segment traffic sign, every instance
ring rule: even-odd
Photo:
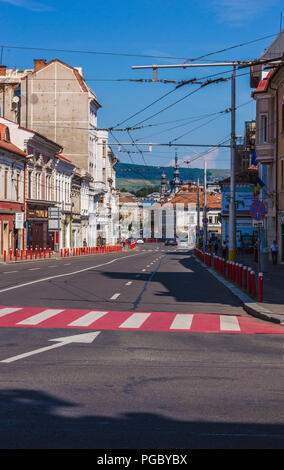
[[[260,201],[256,200],[251,205],[250,209],[250,213],[253,219],[258,220],[258,221],[263,219],[265,215],[265,208],[264,204]]]
[[[204,225],[207,225],[208,223],[208,218],[203,218],[202,221]]]

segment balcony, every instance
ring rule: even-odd
[[[264,164],[271,164],[275,162],[275,144],[273,143],[263,143],[261,144],[256,144],[256,159],[259,163]]]
[[[98,194],[97,195],[106,193],[107,191],[105,183],[102,181],[94,181],[92,185],[92,191],[94,191],[94,194]]]

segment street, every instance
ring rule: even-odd
[[[151,242],[121,253],[8,265],[0,265],[0,327],[1,413],[0,448],[185,449],[218,448],[283,448],[283,327],[250,317],[228,290],[196,262],[191,252]]]

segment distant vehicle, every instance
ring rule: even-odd
[[[144,242],[144,240],[142,239],[137,239],[136,242],[136,244],[143,244]]]
[[[178,244],[178,248],[181,249],[187,249],[189,247],[188,243],[188,239],[182,239],[180,240],[179,240]]]
[[[165,243],[166,246],[172,245],[173,246],[177,246],[178,244],[176,240],[177,239],[171,238],[169,239],[167,239]]]

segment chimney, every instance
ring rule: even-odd
[[[34,71],[36,72],[40,70],[45,67],[46,63],[46,60],[44,59],[34,59]]]
[[[0,65],[0,76],[6,76],[6,66],[4,65]]]

